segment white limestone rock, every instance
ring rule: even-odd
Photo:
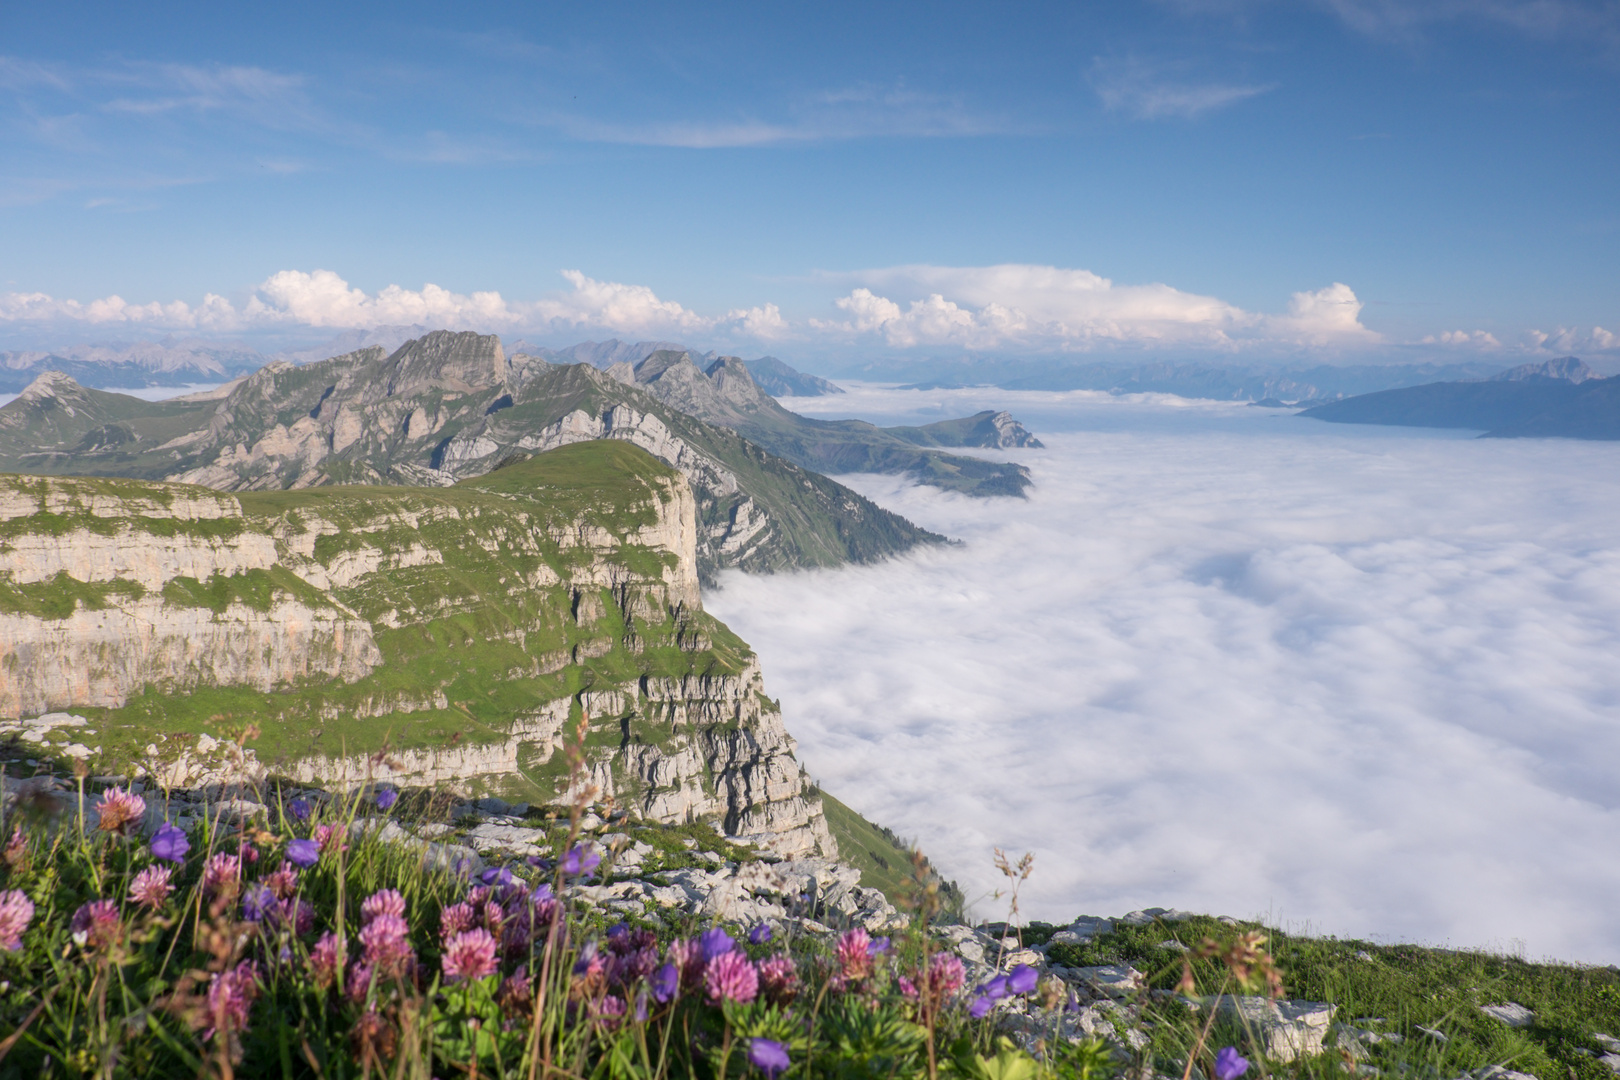
[[[1522,1028],[1530,1025],[1534,1020],[1535,1014],[1525,1006],[1512,1002],[1499,1005],[1486,1005],[1480,1007],[1480,1011],[1486,1015],[1498,1020],[1511,1028]]]
[[[1331,1004],[1303,1001],[1274,1001],[1264,997],[1223,995],[1212,1004],[1218,1015],[1237,1018],[1255,1033],[1267,1057],[1282,1063],[1321,1053],[1337,1007]]]

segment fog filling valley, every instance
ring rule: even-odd
[[[870,474],[838,477],[887,507],[962,542],[868,567],[763,576],[728,573],[706,604],[756,648],[807,767],[829,792],[920,845],[968,894],[979,917],[1004,918],[991,848],[1036,853],[1023,914],[1052,922],[1155,905],[1269,919],[1318,933],[1499,949],[1599,963],[1620,962],[1620,444],[1558,440],[1477,440],[1467,433],[1326,424],[1260,408],[1168,398],[969,390],[908,391],[856,386],[849,395],[784,402],[813,415],[917,424],[990,407],[1011,409],[1048,447],[1008,453],[1034,471],[1030,499],[973,499]]]

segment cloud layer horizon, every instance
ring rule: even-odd
[[[861,393],[845,401],[795,404],[908,423],[1002,405],[1032,424],[1050,449],[1019,454],[1036,473],[1030,500],[973,500],[876,476],[841,477],[887,507],[966,543],[868,567],[767,577],[727,575],[707,606],[755,647],[808,769],[835,795],[919,845],[975,898],[980,917],[1002,918],[990,849],[1036,852],[1036,873],[1022,895],[1026,916],[1055,921],[1157,905],[1278,920],[1321,933],[1495,948],[1601,963],[1620,961],[1619,870],[1620,810],[1610,764],[1620,758],[1620,551],[1620,484],[1614,444],[1472,439],[1463,434],[1326,425],[1238,405],[987,391]]]
[[[277,272],[235,301],[211,292],[199,302],[128,302],[117,294],[87,301],[23,292],[0,293],[0,326],[184,331],[219,334],[285,331],[290,328],[348,330],[403,325],[549,337],[594,333],[648,337],[693,336],[723,345],[767,347],[789,343],[837,349],[881,348],[898,351],[933,348],[1022,353],[1174,349],[1223,355],[1279,353],[1354,354],[1412,345],[1459,354],[1620,351],[1620,336],[1603,327],[1529,329],[1508,346],[1484,330],[1439,330],[1415,342],[1395,341],[1362,324],[1363,303],[1344,282],[1292,293],[1282,313],[1266,314],[1162,284],[1121,285],[1088,270],[1022,264],[979,267],[905,266],[816,276],[834,291],[827,299],[827,315],[789,319],[773,301],[706,316],[643,285],[597,280],[577,270],[560,271],[570,288],[530,301],[510,300],[497,291],[455,292],[430,283],[417,290],[391,285],[369,294],[331,270]]]

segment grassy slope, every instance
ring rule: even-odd
[[[1271,930],[1269,946],[1282,970],[1286,997],[1338,1004],[1337,1020],[1402,1038],[1372,1047],[1372,1063],[1382,1072],[1406,1072],[1448,1078],[1485,1065],[1503,1063],[1546,1080],[1612,1080],[1613,1075],[1588,1053],[1603,1053],[1591,1036],[1597,1032],[1620,1036],[1620,970],[1521,960],[1479,952],[1299,936]],[[1049,954],[1051,961],[1076,966],[1128,962],[1148,975],[1153,987],[1172,990],[1181,974],[1181,953],[1164,942],[1195,945],[1204,935],[1228,943],[1237,931],[1208,917],[1118,929],[1086,946],[1054,945]],[[1193,1038],[1186,1008],[1171,1001],[1155,1006],[1154,1049],[1172,1059]],[[1523,1004],[1537,1014],[1530,1027],[1514,1029],[1478,1011],[1481,1004]],[[1220,971],[1212,960],[1197,962],[1200,994],[1218,990]],[[1302,1070],[1308,1075],[1333,1075],[1343,1071],[1336,1052]],[[1043,943],[1056,928],[1034,923],[1024,932],[1027,943]],[[1217,1029],[1214,1045],[1244,1040],[1241,1030]],[[1420,1026],[1443,1033],[1444,1043],[1418,1030]]]
[[[178,455],[155,448],[204,424],[215,402],[148,402],[131,396],[78,387],[53,408],[39,409],[21,397],[0,408],[0,471],[23,471],[42,474],[73,474],[158,479],[174,469]]]
[[[110,758],[125,757],[162,734],[212,734],[256,724],[263,734],[252,746],[269,762],[319,752],[330,754],[501,740],[514,720],[553,700],[599,685],[616,686],[645,674],[736,673],[752,658],[748,647],[717,621],[699,611],[637,619],[632,629],[612,593],[597,589],[601,618],[581,624],[565,586],[526,586],[543,564],[566,579],[574,563],[599,557],[594,552],[545,544],[530,552],[512,538],[529,533],[520,515],[557,524],[583,518],[622,536],[652,520],[647,483],[674,473],[627,443],[599,442],[566,447],[453,488],[341,487],[241,495],[251,529],[296,528],[316,516],[346,529],[317,541],[317,552],[326,556],[365,544],[394,551],[418,542],[444,553],[444,563],[376,572],[331,595],[374,623],[384,662],[369,676],[351,684],[325,680],[266,694],[240,687],[212,687],[178,695],[150,687],[118,709],[84,709]],[[222,610],[233,594],[262,610],[275,590],[321,604],[322,595],[278,568],[263,577],[171,583],[164,595],[173,604]],[[609,557],[642,575],[657,575],[668,555],[629,545]],[[416,703],[425,707],[365,717],[377,701]],[[602,655],[560,664],[581,643],[604,649]],[[385,615],[401,624],[391,629],[382,623]],[[432,707],[441,692],[447,705]],[[416,515],[414,529],[402,516]]]

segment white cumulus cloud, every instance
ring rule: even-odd
[[[845,317],[840,320],[811,320],[817,330],[879,336],[890,346],[953,345],[970,348],[1021,347],[1082,349],[1111,344],[1157,345],[1178,344],[1230,349],[1249,343],[1316,345],[1372,345],[1381,338],[1358,321],[1362,305],[1350,287],[1337,282],[1321,290],[1294,293],[1286,314],[1270,316],[1249,312],[1218,298],[1181,291],[1165,284],[1119,285],[1089,270],[1025,264],[1005,264],[986,267],[905,266],[865,271],[850,275],[864,284],[834,302]],[[906,296],[904,305],[884,293]]]
[[[1527,335],[1530,345],[1536,349],[1563,354],[1620,349],[1620,335],[1595,325],[1589,330],[1560,327],[1551,332],[1532,330]]]
[[[769,339],[783,336],[790,328],[775,303],[735,309],[717,317],[704,316],[672,300],[663,299],[647,286],[594,279],[576,269],[561,272],[571,288],[531,301],[511,301],[495,290],[459,293],[429,282],[417,290],[391,284],[371,294],[354,285],[332,270],[281,270],[260,283],[240,308],[223,297],[210,294],[196,307],[180,301],[133,304],[116,295],[85,302],[37,293],[0,293],[0,322],[142,326],[154,329],[238,331],[287,326],[366,329],[392,325],[423,325],[453,329],[540,332],[602,331],[628,335],[714,333]]]
[[[1501,348],[1501,342],[1490,332],[1479,330],[1470,331],[1454,330],[1435,335],[1428,335],[1421,339],[1421,344],[1440,345],[1451,347],[1494,350]]]

